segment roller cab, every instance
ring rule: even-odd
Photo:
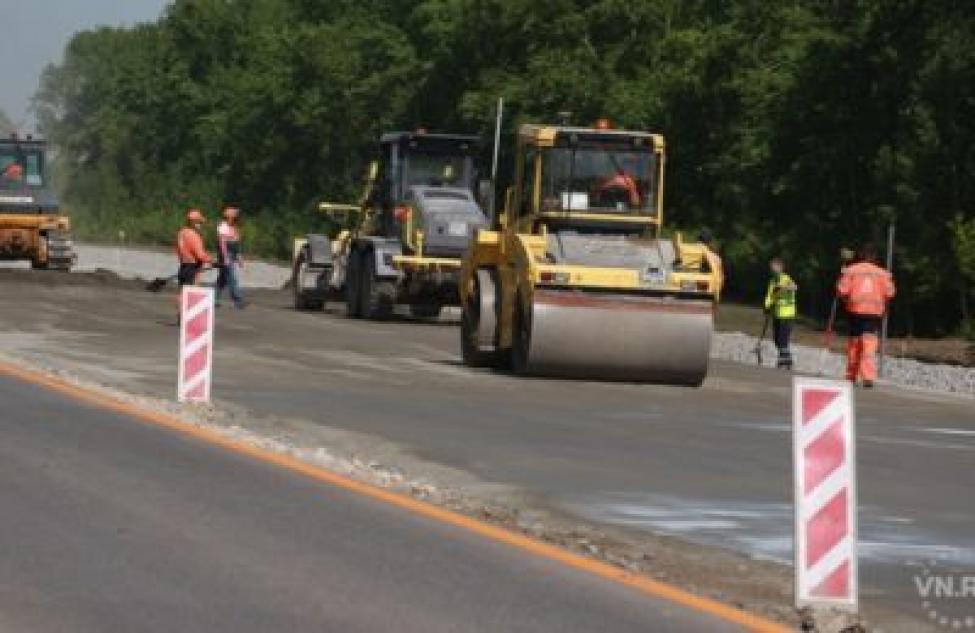
[[[684,243],[679,234],[667,239],[661,236],[663,188],[664,139],[651,133],[603,129],[526,125],[519,130],[515,175],[502,212],[490,230],[478,231],[462,264],[460,289],[462,309],[461,345],[466,364],[508,366],[518,373],[698,385],[706,378],[714,309],[721,290],[721,272],[716,257],[702,245]]]

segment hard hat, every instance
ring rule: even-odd
[[[222,217],[227,220],[236,219],[239,215],[240,212],[238,208],[232,206],[228,206],[223,209]]]
[[[23,168],[19,163],[13,162],[6,167],[4,171],[4,175],[8,178],[12,180],[21,180],[23,177]]]
[[[205,223],[206,221],[205,217],[202,212],[198,209],[192,208],[187,211],[186,216],[186,221],[194,223]]]

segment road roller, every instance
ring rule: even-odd
[[[664,137],[650,132],[617,130],[602,122],[590,128],[528,124],[518,127],[514,174],[502,207],[487,227],[476,232],[462,261],[459,288],[462,312],[461,347],[465,365],[506,367],[519,374],[691,385],[698,386],[706,379],[715,310],[723,283],[720,259],[703,244],[684,242],[679,232],[663,236],[663,183],[665,147]]]

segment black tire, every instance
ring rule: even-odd
[[[495,351],[485,352],[480,349],[476,341],[479,315],[474,313],[477,309],[467,305],[462,308],[460,332],[461,341],[462,361],[466,366],[478,368],[495,367],[499,365],[500,354]]]
[[[460,332],[462,359],[464,364],[470,367],[498,367],[501,363],[502,354],[496,350],[488,351],[481,350],[478,340],[478,332],[481,324],[482,296],[483,289],[478,281],[478,276],[475,274],[473,291],[470,298],[462,307]]]
[[[417,319],[434,319],[438,318],[443,307],[439,304],[433,303],[422,303],[420,304],[410,304],[410,315]]]
[[[48,232],[45,238],[47,241],[47,261],[42,267],[48,269],[69,272],[75,261],[75,255],[72,246],[71,234],[69,232],[60,230],[53,230]]]
[[[515,373],[523,375],[530,373],[529,368],[529,360],[531,345],[531,317],[530,308],[527,314],[520,296],[516,296],[515,303],[511,357],[511,367]]]
[[[373,320],[387,320],[392,316],[395,305],[396,293],[395,283],[390,281],[378,279],[376,272],[375,255],[370,251],[366,251],[361,261],[360,289],[361,313],[363,317]]]
[[[325,303],[324,299],[319,292],[304,289],[302,283],[302,277],[308,273],[308,255],[307,250],[303,249],[296,260],[293,270],[292,284],[294,300],[294,306],[296,310],[307,311],[321,311],[324,307]]]
[[[348,258],[345,283],[346,305],[346,313],[349,318],[362,318],[362,312],[360,286],[360,263],[361,255],[359,251],[351,251]]]

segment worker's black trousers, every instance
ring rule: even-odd
[[[793,321],[792,319],[773,319],[773,339],[778,352],[777,367],[787,369],[793,368],[793,360],[790,347],[790,343]]]

